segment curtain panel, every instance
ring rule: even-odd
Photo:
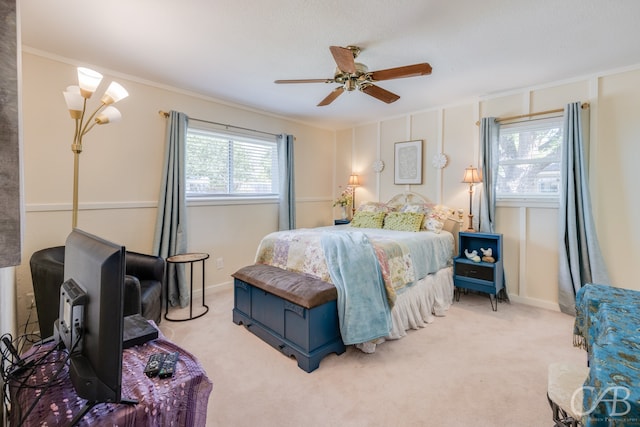
[[[495,233],[495,211],[496,207],[495,186],[495,178],[494,174],[498,169],[498,156],[497,152],[499,141],[499,125],[495,117],[488,117],[481,120],[480,131],[480,141],[481,169],[483,182],[480,197],[480,208],[478,218],[478,229],[482,232]]]
[[[155,254],[165,259],[170,256],[187,252],[187,223],[186,200],[185,171],[185,146],[188,124],[188,115],[171,110],[167,123],[164,160],[153,248]],[[167,263],[167,282],[168,294],[164,296],[172,306],[186,307],[190,300],[190,290],[185,277],[185,266],[181,264]]]
[[[496,201],[496,176],[498,169],[498,159],[499,135],[500,127],[495,117],[486,117],[481,120],[480,131],[480,167],[482,175],[482,190],[480,193],[480,206],[477,227],[480,232],[491,233],[495,233],[496,227],[495,221]],[[508,292],[506,284],[506,271],[503,275],[503,289],[496,297],[509,302]]]
[[[588,170],[585,160],[585,145],[582,126],[582,110],[580,102],[567,104],[564,113],[564,126],[561,171],[561,192],[559,214],[559,291],[558,298],[561,311],[575,316],[575,294],[587,283],[609,284],[608,273],[600,250],[592,214],[588,180]]]
[[[296,229],[295,187],[294,170],[294,136],[285,134],[277,135],[277,146],[279,166],[279,179],[280,191],[279,212],[278,219],[279,217],[278,229],[283,230]]]

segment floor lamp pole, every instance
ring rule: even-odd
[[[79,163],[79,159],[81,151],[81,145],[73,143],[72,148],[73,153],[74,151],[74,167],[73,190],[73,194],[72,217],[72,229],[77,227],[78,207],[78,199]]]

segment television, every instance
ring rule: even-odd
[[[67,238],[65,248],[64,281],[60,289],[60,299],[59,318],[55,325],[56,334],[69,353],[69,376],[78,396],[88,401],[84,408],[73,418],[77,423],[94,404],[106,402],[121,403],[134,403],[121,397],[124,314],[125,247],[113,243],[78,229],[74,229]]]

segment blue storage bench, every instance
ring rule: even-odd
[[[232,275],[234,279],[234,299],[233,322],[244,326],[261,339],[288,356],[295,356],[299,367],[307,372],[317,369],[322,358],[331,353],[341,354],[346,350],[340,334],[336,303],[337,291],[333,285],[306,274],[291,272],[270,265],[256,264],[242,268]]]

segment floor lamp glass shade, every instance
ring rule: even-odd
[[[81,94],[79,86],[68,86],[63,93],[67,107],[70,111],[82,111],[83,107],[84,99]]]
[[[99,73],[93,70],[83,67],[78,67],[77,71],[79,86],[83,97],[90,98],[97,88],[102,80],[103,76]]]
[[[467,231],[475,231],[473,227],[473,216],[472,212],[473,194],[473,188],[474,184],[481,183],[482,179],[481,175],[478,169],[472,166],[470,166],[465,169],[465,171],[462,182],[469,184],[469,222],[468,226]]]
[[[95,121],[99,124],[115,123],[121,120],[122,116],[119,110],[112,106],[108,106],[96,117]]]
[[[106,105],[109,105],[119,101],[120,100],[127,97],[128,93],[126,89],[116,82],[111,82],[105,93],[100,101]]]

